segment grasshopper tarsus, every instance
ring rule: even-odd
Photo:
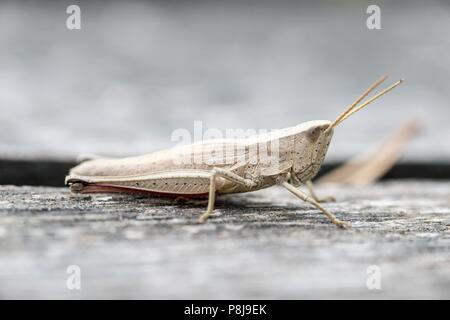
[[[200,224],[204,224],[206,221],[210,216],[212,212],[212,210],[207,210],[207,211],[200,215],[198,219],[197,218],[197,223]]]
[[[343,229],[350,229],[352,228],[352,224],[349,222],[343,221],[336,218],[334,219],[336,220],[332,220],[332,223],[339,227]]]

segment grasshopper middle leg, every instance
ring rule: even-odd
[[[296,188],[292,185],[286,182],[281,183],[285,188],[298,197],[304,201],[309,203],[313,205],[323,212],[330,220],[332,222],[336,225],[340,227],[347,228],[352,226],[349,223],[341,221],[326,209],[319,204],[319,203],[309,196]]]
[[[256,183],[250,179],[246,179],[234,173],[224,169],[220,168],[214,168],[211,173],[209,194],[208,205],[206,212],[202,214],[199,218],[199,223],[205,222],[209,217],[214,209],[215,200],[216,194],[216,177],[220,177],[224,178],[233,182],[244,186],[251,187],[255,185]]]

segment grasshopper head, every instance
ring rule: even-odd
[[[306,131],[306,137],[311,144],[316,145],[321,145],[329,143],[333,134],[333,128],[329,128],[332,125],[331,121],[325,120],[317,120],[315,121],[311,121],[309,127]]]
[[[331,122],[327,120],[315,120],[302,124],[304,130],[302,134],[302,138],[296,146],[296,152],[297,156],[294,160],[294,164],[290,173],[291,181],[294,185],[299,185],[313,178],[319,170],[323,162],[333,135],[333,129],[330,130]]]
[[[313,168],[318,170],[313,170],[315,175],[320,168],[324,160],[326,154],[333,135],[333,128],[331,128],[332,123],[327,120],[323,120],[319,121],[314,121],[310,128],[306,132],[306,137],[309,143],[310,162]]]

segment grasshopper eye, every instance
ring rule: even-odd
[[[311,127],[306,133],[307,138],[312,142],[313,142],[317,141],[320,135],[321,131],[319,127]]]

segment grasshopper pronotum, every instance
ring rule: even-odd
[[[73,192],[85,193],[104,192],[145,192],[156,195],[191,198],[208,197],[207,211],[200,216],[199,222],[204,222],[211,214],[214,208],[216,194],[241,193],[254,191],[279,184],[301,199],[315,206],[321,211],[335,224],[341,227],[347,227],[351,225],[339,220],[320,204],[321,200],[316,197],[312,188],[311,180],[318,172],[323,162],[335,128],[347,118],[399,85],[403,80],[397,82],[358,106],[361,101],[388,77],[384,76],[372,85],[333,122],[322,120],[309,121],[296,126],[249,138],[237,140],[212,140],[160,151],[141,156],[118,159],[92,159],[84,162],[72,169],[66,179],[66,183]],[[270,145],[269,152],[272,156],[272,161],[264,161],[258,153],[262,144]],[[311,195],[308,195],[296,188],[302,184],[307,184]],[[192,161],[192,159],[210,160],[219,154],[220,161]],[[250,150],[256,150],[256,157],[250,155]],[[273,154],[277,155],[274,162]]]

